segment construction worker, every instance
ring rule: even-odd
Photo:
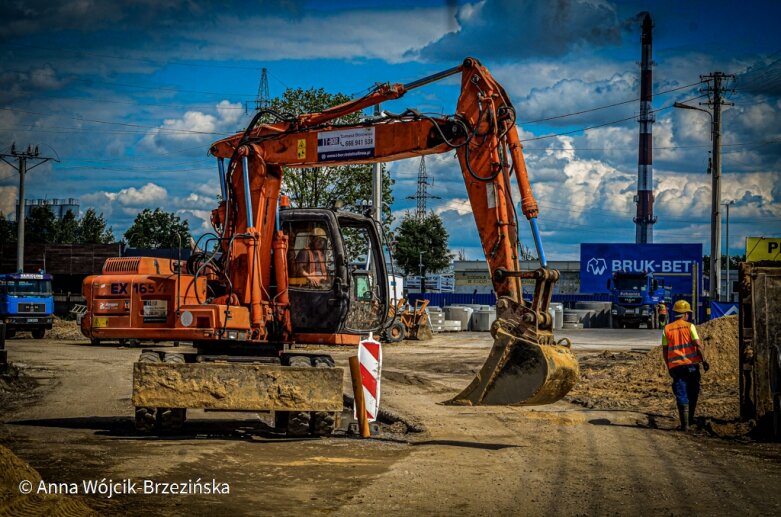
[[[689,321],[692,310],[690,304],[684,300],[678,300],[673,307],[675,321],[665,326],[662,338],[662,347],[663,357],[669,373],[672,379],[672,390],[676,400],[680,423],[680,430],[687,431],[689,424],[693,422],[700,389],[700,371],[699,366],[701,362],[705,372],[709,371],[709,364],[705,360],[700,341],[695,325]]]
[[[323,285],[328,278],[325,250],[326,252],[327,239],[325,230],[320,227],[315,227],[310,236],[307,247],[301,250],[298,254],[296,261],[300,268],[300,276],[306,278],[310,286],[318,288],[323,287],[327,289],[328,286]]]
[[[657,304],[658,318],[659,324],[663,326],[666,325],[667,321],[667,308],[664,302]]]

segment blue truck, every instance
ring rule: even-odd
[[[647,328],[660,328],[658,309],[659,303],[668,306],[671,302],[671,288],[665,286],[663,281],[657,280],[652,272],[638,272],[616,271],[608,281],[607,286],[611,296],[611,310],[610,319],[612,328],[639,328],[641,324],[645,324]]]
[[[6,337],[12,338],[19,331],[30,331],[35,339],[40,339],[44,337],[46,330],[52,329],[54,306],[52,288],[52,275],[44,273],[9,273],[0,275],[0,318],[5,322]]]

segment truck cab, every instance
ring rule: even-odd
[[[611,328],[639,328],[641,324],[645,324],[647,328],[659,328],[659,319],[657,309],[658,304],[669,304],[671,300],[671,293],[670,288],[665,286],[663,281],[657,280],[652,272],[637,272],[615,271],[606,284],[611,297]]]
[[[52,275],[44,273],[9,273],[0,275],[0,317],[4,321],[6,329],[6,337],[13,337],[17,331],[30,331],[35,339],[40,339],[44,337],[45,331],[52,328],[53,315]]]

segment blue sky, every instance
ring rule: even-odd
[[[280,95],[286,87],[319,87],[358,96],[377,81],[406,82],[458,64],[466,55],[479,58],[505,87],[515,104],[533,189],[539,201],[544,243],[550,259],[577,259],[581,242],[633,242],[637,164],[638,107],[639,87],[640,32],[639,13],[649,11],[654,19],[654,109],[658,110],[654,127],[655,233],[655,242],[700,242],[709,250],[710,178],[706,173],[710,140],[707,114],[670,109],[674,101],[702,102],[698,76],[717,70],[738,75],[723,114],[723,200],[736,200],[730,211],[730,245],[733,253],[742,249],[746,235],[781,236],[781,37],[778,30],[781,2],[644,1],[561,0],[556,2],[508,0],[462,1],[330,2],[262,1],[253,2],[175,1],[10,1],[0,5],[0,149],[32,144],[61,159],[33,170],[27,181],[27,198],[80,198],[82,210],[92,206],[104,213],[119,237],[143,207],[173,209],[189,221],[196,234],[205,230],[219,190],[215,161],[206,155],[210,142],[241,129],[250,117],[242,106],[256,96],[261,67],[268,68],[271,96]],[[442,216],[451,235],[450,247],[476,259],[482,256],[457,161],[450,154],[427,157],[427,168],[433,180],[431,208]],[[459,84],[453,79],[413,92],[383,108],[398,113],[406,108],[453,113]],[[406,160],[388,166],[396,182],[394,210],[399,217],[412,207],[419,160]],[[0,211],[13,211],[17,180],[12,168],[0,165]],[[521,239],[532,244],[524,226]]]

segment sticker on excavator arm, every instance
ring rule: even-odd
[[[306,158],[306,140],[304,139],[298,139],[297,142],[297,159],[301,160],[305,160]]]
[[[318,142],[317,147],[318,161],[322,162],[327,161],[343,161],[353,159],[360,159],[373,157],[375,152],[375,134],[374,127],[367,128],[358,128],[343,130],[328,131],[318,132],[317,136]]]
[[[96,328],[103,328],[108,327],[108,317],[94,317],[93,320],[93,327]]]

